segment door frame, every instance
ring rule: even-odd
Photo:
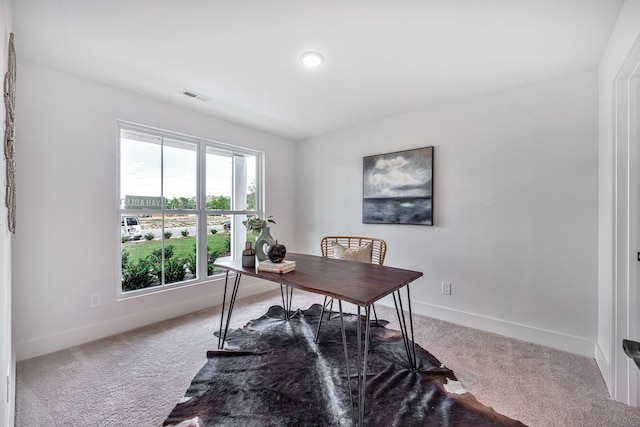
[[[640,372],[631,359],[626,356],[622,348],[622,339],[640,340],[639,312],[640,294],[638,282],[640,275],[640,263],[637,255],[640,250],[639,204],[640,190],[638,169],[640,165],[639,133],[640,121],[640,40],[637,40],[613,82],[614,102],[614,216],[614,242],[613,253],[614,257],[613,318],[612,391],[613,398],[635,407],[640,407]]]

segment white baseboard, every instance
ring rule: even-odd
[[[417,301],[412,299],[412,309],[414,313],[481,330],[561,350],[589,357],[594,359],[594,348],[595,342],[587,339],[544,329],[477,314]],[[386,305],[393,305],[392,301],[385,299],[380,302]]]
[[[124,332],[151,324],[222,304],[223,294],[223,288],[217,288],[215,293],[209,295],[205,298],[199,298],[183,301],[178,301],[170,305],[166,305],[150,310],[135,313],[120,317],[67,330],[30,340],[16,343],[16,359],[19,361],[39,356]],[[242,298],[266,292],[277,288],[277,285],[247,277],[239,288],[237,298]]]
[[[595,359],[607,387],[610,396],[612,396],[613,386],[612,376],[611,363],[609,359],[601,347],[599,342],[596,342],[595,349]]]
[[[97,323],[87,325],[27,341],[16,343],[16,357],[18,361],[35,357],[127,331],[133,329],[217,305],[222,303],[222,288],[217,293],[208,297],[176,302],[175,304],[162,306],[156,309],[139,312]],[[485,331],[550,347],[596,359],[606,381],[609,364],[601,349],[595,342],[583,338],[481,315],[413,300],[411,305],[414,313]],[[238,297],[242,298],[277,289],[277,285],[266,284],[260,280],[248,280],[240,287]],[[379,302],[384,305],[392,306],[393,302],[386,298]]]

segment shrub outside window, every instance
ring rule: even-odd
[[[118,209],[117,220],[120,231],[118,245],[120,282],[119,295],[123,297],[207,280],[218,273],[212,265],[217,258],[239,259],[246,240],[255,240],[242,223],[248,216],[261,213],[262,197],[260,178],[263,156],[261,152],[125,122],[118,122],[119,133],[118,194]]]

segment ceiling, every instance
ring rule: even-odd
[[[392,116],[588,70],[597,67],[624,0],[224,0],[13,0],[13,24],[18,58],[38,62],[183,107],[230,120],[294,140],[300,140]],[[322,52],[327,60],[317,69],[305,69],[298,58],[307,49]],[[186,89],[211,99],[207,103],[181,94]]]

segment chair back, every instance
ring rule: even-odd
[[[387,243],[383,240],[378,238],[351,236],[324,236],[321,241],[321,252],[323,257],[333,258],[333,246],[330,242],[335,242],[343,246],[350,248],[354,248],[366,245],[368,243],[370,243],[372,251],[372,256],[371,263],[376,264],[383,265],[387,248]]]

